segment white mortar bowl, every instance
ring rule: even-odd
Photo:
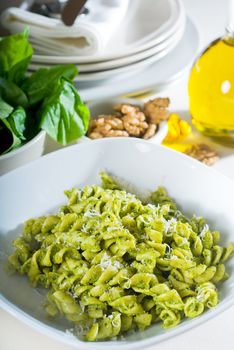
[[[5,154],[4,155],[0,155],[0,176],[14,169],[38,158],[43,154],[46,134],[44,131],[40,131],[35,137],[25,144],[16,149]]]

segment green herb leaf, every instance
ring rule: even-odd
[[[77,139],[85,134],[88,128],[90,114],[88,109],[82,102],[75,87],[72,84],[72,83],[64,78],[60,78],[49,96],[44,101],[39,114],[41,118],[40,126],[55,140],[60,144],[65,145]]]
[[[12,135],[11,133],[6,126],[2,123],[1,118],[0,121],[0,155],[4,153],[8,149],[9,149],[12,144]]]
[[[24,134],[25,128],[26,113],[22,107],[20,107],[15,110],[9,105],[2,100],[0,100],[0,106],[1,138],[1,144],[0,148],[2,153],[6,153],[20,146],[23,140],[25,140]]]
[[[43,100],[47,95],[53,88],[53,85],[57,83],[57,82],[62,76],[69,79],[73,80],[78,73],[76,66],[72,64],[67,65],[58,65],[51,68],[50,69],[42,68],[38,70],[34,73],[23,83],[22,88],[27,95],[29,100],[30,105],[32,106]]]
[[[32,47],[28,41],[28,31],[23,32],[25,33],[17,34],[5,37],[0,41],[0,75],[10,81],[12,81],[17,84],[21,81],[24,76],[33,53]]]
[[[9,115],[13,112],[14,108],[3,100],[1,98],[0,101],[0,119],[3,119],[9,117]]]
[[[27,97],[23,91],[23,90],[18,87],[17,85],[12,82],[0,77],[0,94],[3,100],[4,100],[12,106],[14,107],[21,106],[25,109],[28,105],[28,101]]]
[[[5,120],[4,118],[3,123],[5,126],[6,131],[5,129],[5,136],[8,132],[9,133],[8,140],[5,146],[3,147],[2,146],[1,144],[1,149],[3,148],[3,149],[2,154],[8,153],[10,151],[17,148],[21,145],[22,141],[15,135],[11,129],[11,127],[9,123],[8,123],[6,118]],[[9,143],[10,141],[10,145]]]
[[[9,125],[12,132],[13,133],[19,138],[22,140],[24,140],[26,139],[24,135],[26,122],[26,115],[25,111],[22,107],[18,107],[13,111],[7,119],[5,119]]]

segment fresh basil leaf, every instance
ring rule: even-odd
[[[19,107],[14,110],[13,107],[8,104],[4,101],[0,99],[0,106],[1,138],[1,144],[0,148],[2,153],[5,153],[19,146],[25,139],[24,133],[26,124],[26,114],[23,108]]]
[[[24,135],[25,130],[26,126],[26,115],[25,110],[21,107],[19,107],[15,109],[6,120],[10,126],[11,131],[19,138],[22,140],[24,140],[26,139]]]
[[[76,89],[72,83],[64,78],[60,78],[49,96],[44,101],[41,109],[39,113],[41,121],[40,122],[40,127],[46,131],[48,135],[52,137],[54,140],[63,145],[69,144],[70,142],[74,141],[85,134],[88,128],[90,114],[88,109],[82,102]]]
[[[2,154],[8,150],[11,147],[12,143],[12,134],[4,124],[3,124],[0,119],[0,154]]]
[[[33,53],[32,47],[28,41],[28,32],[26,31],[23,33],[8,36],[3,38],[0,42],[0,75],[10,81],[12,81],[18,84],[24,76]]]
[[[83,123],[84,125],[84,129],[85,131],[83,135],[82,136],[88,131],[89,125],[90,116],[90,112],[88,108],[82,101],[77,91],[74,86],[74,89],[76,92],[78,96],[77,97],[77,112],[82,118]]]
[[[3,100],[1,98],[0,101],[0,119],[3,119],[9,117],[9,115],[13,112],[14,108]]]
[[[78,73],[76,66],[72,64],[67,65],[57,65],[49,69],[45,68],[42,68],[33,73],[22,85],[22,88],[27,95],[29,100],[30,105],[32,106],[43,100],[47,95],[53,87],[53,85],[57,82],[59,78],[64,77],[73,80]]]
[[[12,150],[18,148],[21,144],[22,142],[19,137],[16,136],[12,130],[10,125],[7,120],[8,119],[3,119],[2,121],[9,133],[10,131],[11,135],[11,139],[10,146],[8,144],[8,147],[1,153],[3,154],[7,153]]]
[[[21,106],[25,109],[28,105],[28,101],[27,97],[23,91],[23,90],[18,87],[17,85],[12,82],[0,77],[0,94],[3,100],[4,100],[12,106],[14,107]]]
[[[3,126],[1,134],[2,132],[3,134],[1,140],[1,153],[4,154],[20,146],[22,142],[20,138],[15,134],[14,133],[9,122],[8,123],[7,118],[5,118],[0,120]]]

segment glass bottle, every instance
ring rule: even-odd
[[[202,53],[193,66],[190,75],[188,87],[190,111],[192,117],[192,121],[196,128],[203,133],[212,137],[216,137],[219,141],[230,141],[234,142],[234,0],[230,0],[230,7],[229,11],[230,17],[229,25],[226,29],[226,34],[222,37],[212,42]]]

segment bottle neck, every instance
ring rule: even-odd
[[[226,35],[230,37],[233,37],[234,39],[234,0],[229,0],[228,13],[228,21],[226,29]]]

